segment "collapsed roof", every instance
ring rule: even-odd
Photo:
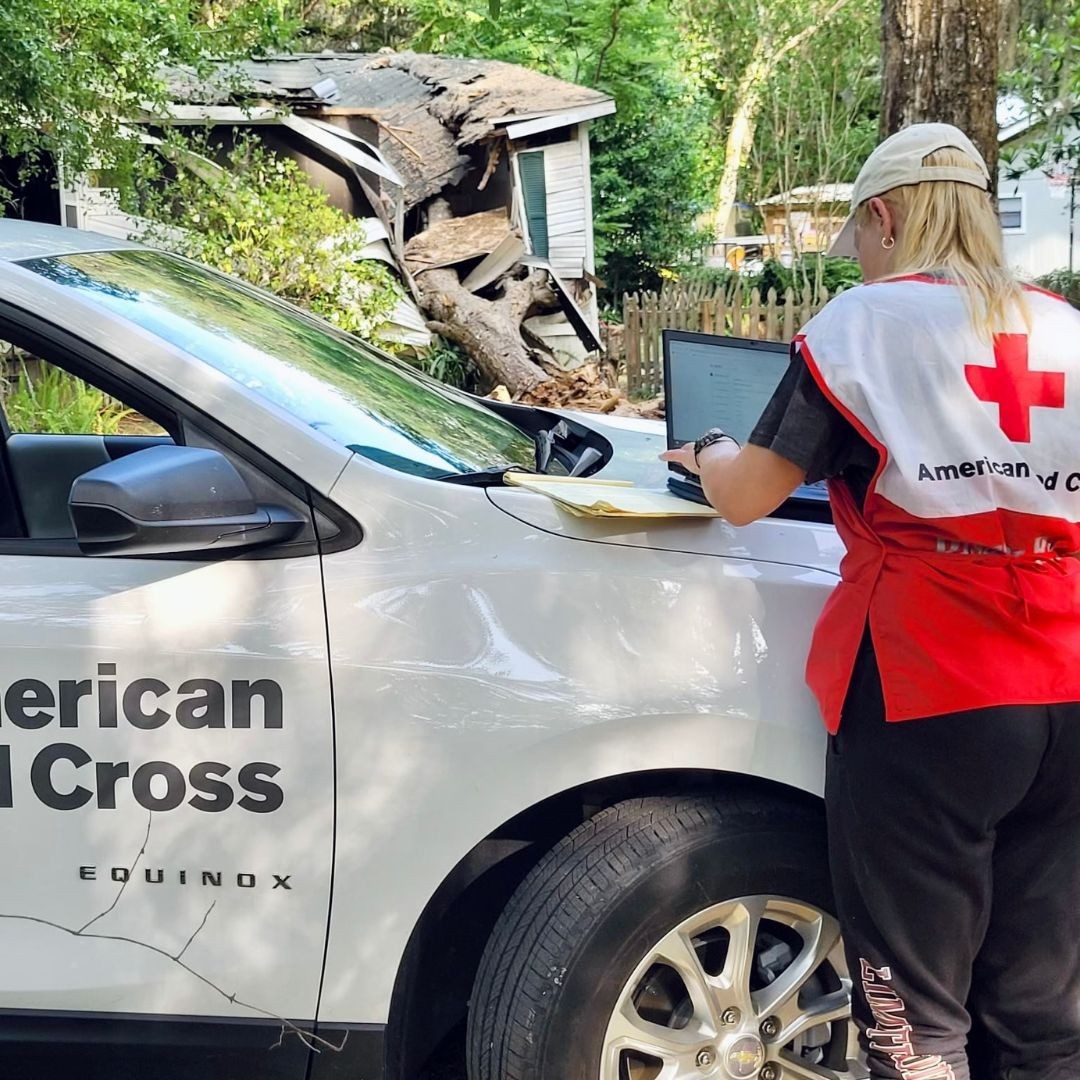
[[[500,61],[457,58],[386,50],[372,54],[350,53],[295,54],[220,66],[212,77],[199,77],[189,69],[173,69],[166,75],[170,95],[177,104],[208,107],[227,105],[271,106],[302,114],[350,114],[368,117],[380,126],[379,149],[403,178],[405,207],[412,207],[462,179],[470,165],[465,150],[504,133],[519,134],[522,121],[542,121],[535,130],[571,124],[614,111],[614,104],[609,95]]]

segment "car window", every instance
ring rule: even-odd
[[[535,468],[534,439],[472,399],[423,376],[403,362],[380,353],[354,337],[236,281],[165,253],[147,250],[118,250],[39,259],[23,263],[27,268],[88,296],[101,305],[209,364],[346,447],[396,469],[430,477],[466,473],[508,465]]]
[[[9,342],[0,340],[0,401],[12,433],[72,435],[127,435],[162,436],[168,434],[159,425],[122,402],[53,364]]]

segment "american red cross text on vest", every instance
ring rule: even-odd
[[[979,365],[965,365],[965,377],[980,400],[999,405],[999,427],[1012,442],[1031,442],[1030,410],[1034,407],[1065,408],[1065,376],[1063,372],[1031,371],[1028,365],[1028,336],[1021,334],[999,334],[994,336],[994,353],[996,366],[992,368]]]

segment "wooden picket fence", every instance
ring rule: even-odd
[[[623,351],[627,377],[627,393],[633,397],[651,397],[662,393],[662,363],[661,330],[676,329],[762,340],[790,341],[798,329],[828,302],[830,295],[824,288],[814,291],[809,284],[797,291],[788,287],[780,297],[772,287],[763,298],[758,288],[746,290],[738,283],[731,287],[679,283],[659,291],[626,294],[623,299]]]

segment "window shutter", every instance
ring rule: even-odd
[[[525,208],[526,220],[532,253],[546,258],[549,254],[549,246],[544,151],[532,151],[518,155],[518,164]]]

